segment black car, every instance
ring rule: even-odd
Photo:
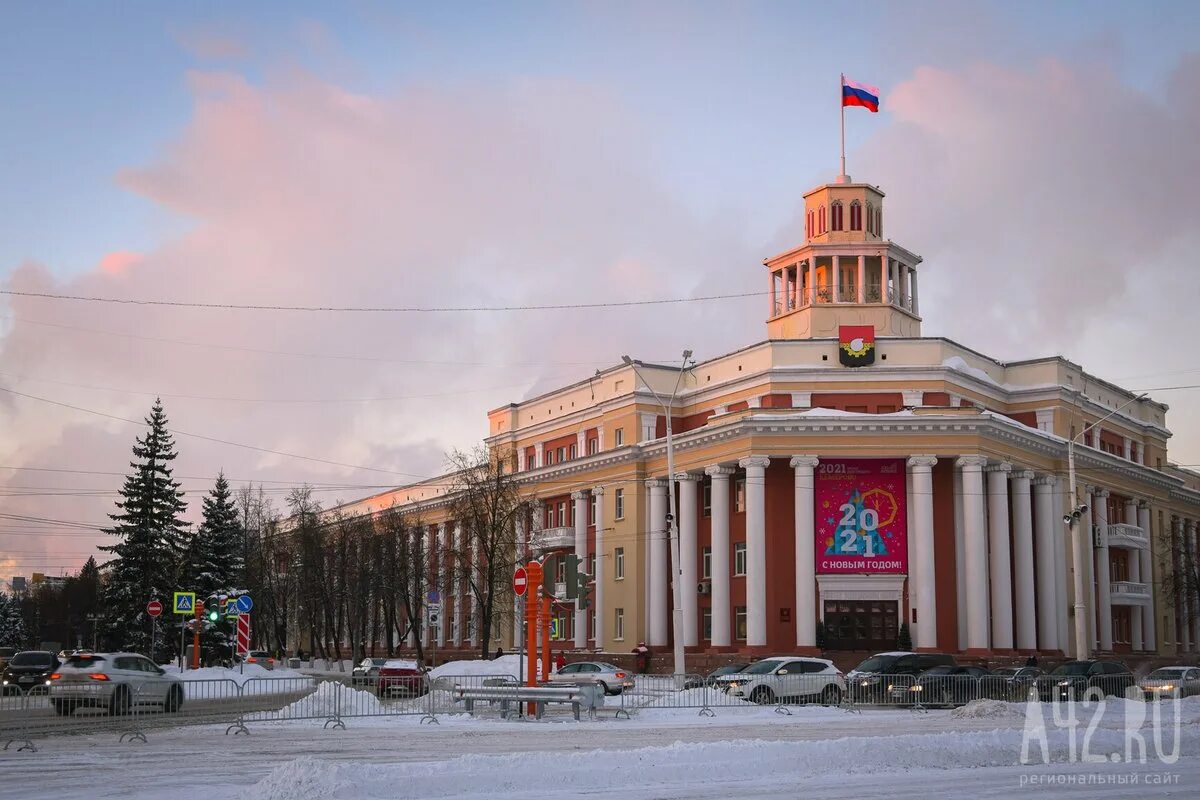
[[[846,675],[848,692],[854,702],[874,703],[887,702],[897,686],[910,687],[917,675],[936,666],[952,666],[956,664],[953,655],[936,653],[886,652],[867,658]]]
[[[1044,701],[1061,700],[1082,700],[1089,689],[1095,689],[1104,695],[1124,696],[1126,689],[1135,684],[1134,676],[1125,665],[1116,661],[1086,660],[1065,662],[1048,675],[1041,675],[1037,680],[1039,698]]]
[[[983,679],[983,696],[990,698],[1018,702],[1028,699],[1031,688],[1035,686],[1038,678],[1044,674],[1040,668],[1032,666],[1022,666],[1020,667],[1001,667],[993,669],[991,675]]]
[[[941,665],[929,669],[917,676],[910,686],[895,686],[892,692],[892,700],[901,704],[912,704],[950,706],[962,705],[980,697],[984,682],[989,676],[988,670],[977,666]]]
[[[60,663],[53,653],[46,651],[23,651],[12,656],[0,675],[0,687],[4,694],[29,693],[36,691],[46,693],[50,675],[59,667]]]
[[[705,686],[712,687],[716,686],[716,678],[723,676],[741,673],[750,665],[746,663],[738,663],[721,666],[713,670],[706,676],[702,678],[698,676],[687,679],[683,688],[688,689],[702,688]]]

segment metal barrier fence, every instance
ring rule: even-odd
[[[437,723],[439,715],[460,714],[507,716],[523,712],[520,681],[512,675],[422,676],[365,682],[351,678],[253,677],[241,683],[228,679],[103,683],[49,687],[49,691],[0,694],[0,741],[5,749],[35,750],[34,738],[66,734],[117,733],[121,740],[145,740],[150,729],[193,724],[224,724],[226,734],[247,734],[251,724],[305,720],[322,721],[326,728],[345,728],[346,718],[416,716],[423,723]],[[691,710],[708,717],[720,710],[772,707],[779,714],[789,714],[794,706],[818,704],[855,711],[864,707],[905,708],[917,711],[958,706],[980,699],[1012,701],[1081,701],[1088,690],[1122,696],[1134,683],[1129,674],[1099,676],[1043,675],[1023,681],[1013,676],[954,674],[912,675],[742,674],[709,678],[699,675],[634,675],[633,684],[608,697],[587,695],[589,713],[611,710],[617,718],[669,710]],[[552,712],[571,708],[560,700],[543,700]]]

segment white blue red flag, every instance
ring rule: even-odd
[[[853,81],[842,75],[842,107],[854,106],[863,107],[872,112],[878,112],[879,104],[879,90],[875,87]]]

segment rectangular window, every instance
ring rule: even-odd
[[[590,525],[596,525],[596,515],[598,496],[594,494],[589,495],[588,512],[588,518],[587,523]]]
[[[564,558],[555,558],[555,583],[565,583],[566,575],[566,563]]]
[[[594,438],[587,441],[587,451],[588,455],[595,455],[598,451],[598,438]]]
[[[743,641],[747,640],[747,610],[745,606],[737,606],[734,611],[734,636],[736,640]]]
[[[705,519],[711,517],[712,495],[712,484],[709,482],[704,482],[702,490],[702,515]]]
[[[559,501],[557,514],[558,520],[557,525],[560,527],[569,525],[568,518],[568,505],[566,501]]]
[[[620,447],[624,445],[624,433],[623,428],[619,428],[615,430],[614,435],[615,446]]]
[[[586,573],[590,576],[594,576],[596,574],[595,570],[596,564],[596,553],[592,553],[588,556]]]
[[[711,641],[712,637],[712,609],[707,607],[702,609],[702,638],[706,641]]]
[[[569,458],[573,460],[577,457],[577,444],[573,444],[569,446]]]
[[[746,486],[744,477],[740,477],[734,481],[735,509],[735,513],[743,513],[745,509]]]
[[[616,580],[624,579],[624,547],[619,547],[614,549],[614,576]]]
[[[566,447],[558,447],[557,450],[557,462],[561,463],[566,460]]]
[[[623,608],[614,608],[614,638],[619,641],[624,639],[624,612]]]
[[[746,573],[746,542],[738,542],[734,544],[734,576],[744,576]]]
[[[615,519],[620,520],[624,518],[624,500],[623,489],[616,489],[614,494],[615,498]]]
[[[702,578],[707,579],[711,579],[712,553],[712,547],[704,547],[702,551]]]
[[[596,613],[593,609],[589,616],[589,634],[587,638],[595,640],[596,636],[596,626],[597,618]]]

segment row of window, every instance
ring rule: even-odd
[[[734,542],[733,547],[733,573],[734,577],[746,575],[747,563],[746,542]],[[625,575],[624,565],[625,559],[625,549],[617,546],[614,550],[614,579],[619,580],[624,579]],[[712,547],[704,547],[702,551],[702,579],[712,579]],[[591,571],[587,574],[594,574],[595,560],[594,553],[590,558]]]
[[[576,459],[578,456],[577,443],[544,449],[542,466],[548,466]],[[586,440],[587,456],[599,454],[599,440],[597,436]],[[624,446],[624,428],[619,428],[614,430],[614,447],[618,448]],[[536,455],[536,450],[530,447],[525,470],[533,469],[539,466],[535,463]]]
[[[747,606],[738,606],[734,608],[733,623],[733,636],[735,640],[742,641],[747,640]],[[624,639],[624,608],[614,608],[613,625],[614,639],[619,641]],[[712,609],[707,607],[702,610],[702,628],[704,640],[711,641],[712,637]]]
[[[826,233],[826,209],[823,204],[816,211],[810,210],[807,215],[806,227],[807,239]],[[868,233],[880,235],[882,225],[882,210],[867,202],[866,207],[866,229]],[[829,208],[828,231],[845,231],[844,222],[843,205],[841,201],[834,201]],[[862,205],[856,199],[850,205],[849,231],[862,231],[864,225]]]

